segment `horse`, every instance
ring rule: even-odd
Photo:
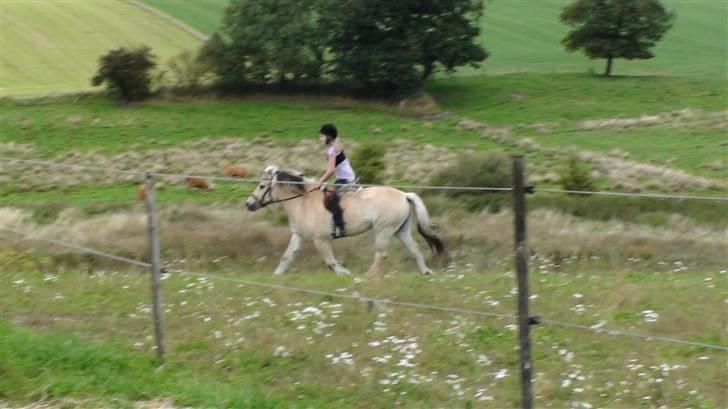
[[[427,210],[421,198],[416,193],[408,193],[389,187],[378,186],[359,189],[354,192],[343,193],[340,201],[344,214],[347,237],[360,234],[373,229],[375,238],[375,257],[367,273],[373,274],[378,273],[382,262],[387,256],[387,248],[392,237],[396,236],[412,254],[422,274],[431,274],[432,270],[427,266],[411,231],[412,224],[416,223],[418,230],[425,240],[436,258],[443,257],[446,252],[443,242],[432,230]],[[332,269],[338,276],[351,273],[336,260],[331,245],[332,214],[324,207],[324,192],[311,189],[313,185],[298,172],[281,170],[274,166],[267,166],[264,171],[261,181],[246,201],[245,206],[251,212],[275,203],[280,203],[287,213],[291,235],[290,242],[273,274],[284,274],[305,240],[312,240],[328,268]]]

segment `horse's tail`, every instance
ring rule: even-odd
[[[432,229],[427,209],[421,198],[416,193],[404,193],[407,199],[414,207],[414,212],[417,218],[417,226],[419,233],[423,236],[431,250],[434,254],[436,258],[444,257],[447,253],[443,242]]]

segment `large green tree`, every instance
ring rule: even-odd
[[[258,83],[284,83],[289,81],[316,80],[321,77],[324,60],[324,36],[318,23],[320,4],[323,0],[232,0],[226,10],[220,30],[206,43],[201,55],[212,63],[214,69],[224,82],[233,83],[253,82]]]
[[[591,59],[606,59],[605,77],[611,75],[614,58],[635,59],[649,59],[655,55],[650,51],[663,36],[665,32],[671,28],[675,13],[666,10],[659,0],[576,0],[564,8],[560,16],[562,22],[574,28],[561,42],[569,52],[581,50]]]
[[[226,10],[221,28],[204,47],[202,56],[211,62],[216,72],[225,83],[275,83],[290,84],[313,83],[336,83],[370,96],[402,96],[419,90],[426,79],[439,68],[450,71],[465,64],[476,65],[487,57],[487,53],[476,41],[479,35],[477,20],[482,14],[484,0],[233,0]]]
[[[333,71],[337,77],[344,78],[357,88],[397,95],[403,95],[419,89],[424,81],[440,66],[449,71],[467,64],[476,65],[489,55],[477,41],[480,32],[477,21],[482,14],[483,4],[482,0],[334,0],[325,14],[324,22],[329,28],[329,44],[331,48],[333,61]]]

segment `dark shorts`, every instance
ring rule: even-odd
[[[332,186],[332,190],[337,193],[347,192],[345,191],[351,190],[351,186],[346,186],[353,184],[353,181],[351,181],[343,179],[338,179],[334,181],[334,186]]]

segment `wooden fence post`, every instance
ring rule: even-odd
[[[515,154],[512,158],[513,182],[513,200],[515,231],[515,248],[518,290],[518,320],[521,362],[522,408],[529,409],[533,408],[532,381],[532,370],[530,336],[530,325],[534,323],[529,315],[528,265],[528,258],[526,242],[526,218],[525,197],[526,189],[523,178],[523,157]]]
[[[161,264],[160,245],[156,216],[154,182],[151,173],[145,173],[145,200],[147,212],[147,224],[149,236],[151,264],[151,274],[153,310],[154,325],[157,348],[157,355],[161,362],[164,358],[164,333],[161,302],[162,304],[160,282]]]

